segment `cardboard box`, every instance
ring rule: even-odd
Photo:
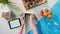
[[[2,17],[5,18],[11,18],[11,12],[2,12]]]

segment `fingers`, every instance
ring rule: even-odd
[[[24,15],[21,22],[22,22],[22,23],[18,34],[22,34],[24,25],[24,20],[25,22]]]
[[[22,21],[22,25],[24,25],[25,21],[25,17],[23,16],[21,23]]]
[[[37,31],[36,27],[35,26],[33,19],[32,21],[33,17],[33,14],[31,14],[30,17],[31,24],[34,32],[34,34],[38,34]]]
[[[33,15],[31,12],[30,17],[30,21],[34,21],[32,19]]]

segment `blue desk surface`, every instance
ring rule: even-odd
[[[51,9],[53,13],[52,15],[52,19],[48,19],[47,17],[42,17],[42,19],[40,21],[41,25],[41,29],[43,33],[44,34],[60,34],[60,0],[51,8]]]

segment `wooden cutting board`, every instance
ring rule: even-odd
[[[46,0],[22,0],[25,8],[27,9],[25,10],[27,10],[33,7],[37,6],[46,2]]]

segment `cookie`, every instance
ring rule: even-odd
[[[44,12],[44,16],[48,16],[48,13]]]
[[[52,13],[52,11],[50,9],[48,13],[50,16]]]
[[[45,12],[49,12],[49,9],[47,8],[44,9]]]
[[[48,15],[48,18],[51,19],[53,17],[50,15]]]

